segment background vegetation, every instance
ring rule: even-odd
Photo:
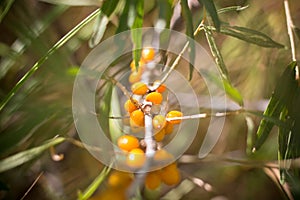
[[[131,28],[155,26],[158,18],[166,20],[166,26],[191,36],[204,16],[203,11],[205,6],[207,18],[205,22],[207,32],[212,31],[213,37],[206,37],[204,30],[195,36],[195,40],[213,54],[218,50],[211,48],[213,38],[227,67],[228,75],[222,82],[229,85],[228,94],[231,98],[230,109],[237,109],[243,100],[246,112],[228,116],[221,137],[212,152],[205,159],[198,159],[197,155],[210,119],[201,120],[197,137],[178,164],[183,177],[183,184],[174,188],[166,188],[162,195],[171,195],[174,191],[178,199],[263,199],[298,199],[300,190],[299,175],[299,112],[299,89],[295,77],[296,65],[292,56],[283,1],[217,0],[212,2],[208,0],[189,1],[190,7],[184,11],[182,16],[173,10],[179,1],[148,0],[143,5],[138,1],[114,1],[88,0],[84,1],[54,0],[37,1],[33,0],[2,0],[0,4],[0,57],[0,114],[0,199],[78,199],[78,191],[84,191],[102,171],[104,167],[82,147],[77,135],[72,116],[72,94],[73,82],[79,67],[94,45],[118,32]],[[290,0],[289,4],[295,40],[295,47],[299,49],[300,5],[296,0]],[[131,27],[124,27],[120,20],[129,20],[128,11],[124,7],[126,3],[131,2],[136,5],[134,21]],[[241,31],[240,39],[230,36],[225,25],[247,27],[246,31]],[[130,56],[119,63],[120,67],[130,67]],[[225,12],[217,14],[212,5],[218,9],[232,7]],[[93,12],[100,7],[102,11],[102,21],[97,20],[99,12]],[[187,67],[181,69],[187,78],[190,71]],[[102,188],[104,184],[91,184],[92,188]],[[199,80],[194,77],[191,81],[192,85],[197,85]],[[199,94],[205,94],[205,88],[199,88]],[[275,89],[274,95],[266,111],[267,105]],[[103,16],[108,16],[107,22],[103,22]],[[293,57],[300,58],[297,50]],[[262,32],[263,36],[251,30]],[[105,30],[102,38],[100,30]],[[134,53],[134,59],[139,55]],[[234,93],[237,88],[238,94]]]

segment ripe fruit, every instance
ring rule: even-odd
[[[129,99],[125,102],[124,106],[125,110],[130,113],[138,109],[138,107]],[[137,100],[133,99],[133,100],[137,105],[138,101]]]
[[[182,112],[174,110],[172,111],[170,111],[166,116],[166,118],[170,118],[181,117],[183,116]],[[167,121],[172,124],[177,124],[181,123],[181,119],[177,119],[179,120],[173,120]]]
[[[133,72],[137,72],[141,73],[143,70],[145,63],[143,60],[141,60],[137,63],[139,64],[138,71],[135,64],[135,63],[134,59],[130,64],[131,70]]]
[[[145,98],[146,101],[149,101],[153,103],[154,104],[161,104],[161,103],[163,99],[163,97],[161,93],[156,92],[152,92],[148,94],[147,94]]]
[[[155,54],[155,50],[151,47],[145,47],[147,48],[143,48],[142,51],[142,59],[146,61],[147,62],[152,61],[154,58]]]
[[[130,114],[130,118],[131,122],[132,123],[137,126],[144,126],[144,113],[140,110],[136,110],[134,111]]]
[[[133,94],[139,95],[143,95],[147,93],[148,89],[147,85],[145,83],[139,82],[134,83],[131,87],[131,91],[132,89]]]
[[[165,150],[163,149],[159,149],[161,150],[157,150],[155,153],[154,158],[155,161],[165,161],[173,159],[173,156]]]
[[[160,84],[162,83],[158,80],[156,80],[155,82],[154,80],[153,86],[155,87],[159,86],[156,90],[157,92],[162,93],[166,90],[166,86],[164,84]]]
[[[171,122],[166,122],[164,129],[165,129],[165,134],[167,135],[172,133],[174,128],[174,124],[170,123]]]
[[[132,84],[140,81],[141,79],[141,74],[138,72],[132,72],[129,77],[129,82]]]
[[[112,172],[108,179],[108,185],[112,187],[125,188],[127,188],[131,183],[133,181],[134,175],[131,173],[119,171],[116,171]]]
[[[155,117],[154,115],[152,122],[154,130],[155,129],[159,129],[163,128],[166,124],[166,121],[165,116],[161,115],[156,115]]]
[[[139,168],[143,166],[146,160],[145,154],[143,150],[139,148],[134,148],[136,149],[132,149],[127,156],[126,160],[126,164],[130,167],[137,168]]]
[[[163,129],[159,130],[156,134],[155,132],[154,139],[158,142],[159,142],[163,140],[165,136],[165,131],[166,130]]]
[[[159,187],[161,183],[160,175],[158,171],[152,171],[154,172],[149,172],[146,176],[145,181],[145,185],[148,189],[153,190]]]
[[[139,140],[135,137],[131,135],[124,135],[120,137],[119,136],[117,143],[120,149],[121,148],[123,150],[127,151],[131,151],[131,150],[139,147]]]
[[[163,182],[167,185],[175,185],[179,183],[180,181],[180,177],[181,179],[180,173],[177,167],[176,168],[176,164],[172,164],[166,167],[161,170],[161,178],[162,182]]]
[[[94,198],[92,198],[90,199],[99,200],[115,199],[118,200],[127,200],[126,194],[125,190],[120,188],[121,189],[109,188],[105,190],[98,195]]]

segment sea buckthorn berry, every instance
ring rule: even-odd
[[[160,129],[164,127],[165,127],[166,123],[166,121],[165,116],[161,115],[156,115],[155,117],[154,115],[152,122],[154,130],[155,129]]]
[[[161,170],[161,178],[162,182],[166,184],[167,185],[175,185],[179,183],[181,178],[180,173],[177,167],[175,166],[177,165],[171,165],[166,167]]]
[[[174,110],[175,111],[169,111],[171,112],[167,113],[166,118],[170,118],[181,117],[183,116],[182,112]],[[181,123],[181,122],[180,118],[179,120],[173,120],[167,121],[172,124],[177,124]]]
[[[130,113],[138,109],[139,108],[135,105],[138,104],[138,101],[134,99],[133,98],[133,102],[129,99],[125,102],[124,106],[125,110]],[[136,103],[133,103],[134,102]]]
[[[154,87],[158,87],[156,90],[157,92],[162,93],[166,90],[166,86],[164,84],[160,84],[162,83],[158,80],[156,80],[153,84]]]
[[[170,123],[171,122],[166,122],[164,129],[165,129],[165,134],[167,135],[172,133],[174,128],[174,124]]]
[[[140,95],[145,95],[147,93],[148,89],[147,85],[145,83],[139,82],[134,83],[131,87],[131,91],[132,89],[133,94]]]
[[[158,142],[160,142],[164,139],[165,135],[165,131],[166,130],[162,129],[160,130],[156,133],[154,135],[154,139]]]
[[[157,161],[165,161],[173,159],[173,155],[169,153],[165,150],[164,149],[160,149],[156,151],[154,156],[154,160]]]
[[[155,54],[155,50],[151,47],[146,47],[142,49],[142,59],[146,61],[147,62],[152,61],[154,58]]]
[[[141,60],[137,63],[139,64],[138,71],[135,64],[135,63],[134,59],[130,64],[131,71],[133,72],[137,72],[141,73],[143,70],[145,63],[145,61],[143,60]]]
[[[108,179],[108,185],[112,187],[119,188],[127,188],[131,183],[133,181],[134,175],[131,173],[119,171],[116,171],[112,172]]]
[[[139,148],[134,148],[136,149],[132,149],[127,156],[126,160],[126,164],[130,167],[135,168],[139,168],[143,166],[146,160],[145,154],[143,150]]]
[[[141,80],[141,74],[138,72],[132,72],[129,77],[129,79],[128,79],[131,84],[138,82]]]
[[[161,104],[161,103],[163,99],[163,97],[161,93],[156,92],[152,92],[148,94],[147,94],[145,98],[146,101],[149,101],[153,103],[154,104]]]
[[[126,193],[126,191],[122,188],[114,189],[116,188],[109,188],[105,190],[98,195],[95,196],[97,197],[93,197],[89,200],[105,200],[110,199],[123,200],[127,200]]]
[[[140,110],[137,110],[133,111],[130,115],[130,121],[131,119],[130,123],[132,124],[132,123],[137,126],[144,126],[144,113]]]
[[[124,135],[120,137],[119,136],[117,143],[120,149],[121,148],[123,150],[127,151],[131,151],[131,150],[139,147],[139,140],[135,137],[131,135]]]
[[[146,188],[151,189],[149,190],[153,190],[159,187],[161,183],[160,173],[156,172],[158,171],[152,171],[154,172],[149,172],[146,176],[145,180],[145,184]]]

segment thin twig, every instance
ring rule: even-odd
[[[36,184],[40,178],[44,173],[43,170],[34,181],[25,193],[20,200],[24,200],[25,198],[32,189]]]
[[[289,7],[289,3],[288,0],[284,0],[284,6],[286,18],[287,25],[287,29],[290,42],[292,57],[292,59],[293,61],[297,61],[296,56],[296,52],[295,41],[293,31],[294,25],[292,20],[290,11]],[[298,65],[296,65],[295,70],[295,77],[298,81],[300,85],[299,74],[299,69]]]

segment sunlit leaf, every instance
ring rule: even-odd
[[[10,9],[12,5],[14,2],[14,0],[4,0],[0,2],[0,22],[1,22],[7,13]]]
[[[255,44],[259,46],[270,48],[282,48],[285,46],[281,44],[277,42],[276,42],[270,38],[270,37],[263,33],[255,30],[243,27],[222,25],[220,31],[223,34],[231,36],[250,43]],[[212,30],[217,30],[213,27],[208,27]]]
[[[199,0],[199,2],[203,4],[205,8],[210,15],[213,21],[215,27],[218,32],[220,29],[220,23],[221,25],[219,18],[215,5],[213,1],[214,0]]]
[[[96,17],[97,17],[99,13],[99,9],[97,9],[83,20],[70,31],[63,37],[54,45],[49,49],[47,53],[38,60],[30,69],[16,84],[0,103],[0,112],[5,106],[24,84],[39,68],[47,59],[61,47],[75,35],[82,28]]]
[[[89,46],[92,48],[96,46],[101,40],[105,32],[107,25],[109,21],[109,18],[116,8],[119,2],[119,0],[110,0],[108,1],[104,1],[103,5],[102,3],[101,11],[95,24],[93,34],[89,42]]]
[[[142,40],[142,30],[139,28],[142,28],[143,24],[144,8],[144,1],[136,0],[132,1],[135,3],[135,19],[131,28],[131,33],[132,39],[134,46],[133,55],[133,59],[135,63],[135,66],[140,66],[139,65],[139,61],[141,56]],[[136,70],[138,70],[138,67],[137,68]]]
[[[122,120],[116,119],[109,119],[109,128],[111,139],[111,141],[115,143],[117,142],[117,138],[119,138],[123,133],[121,127],[122,129],[122,123],[121,125]],[[122,116],[121,108],[120,107],[120,103],[117,92],[116,88],[113,88],[111,101],[110,104],[111,109],[110,112],[110,116]]]
[[[64,139],[66,138],[58,137],[57,138],[46,141],[43,145],[26,150],[11,156],[3,159],[0,162],[0,173],[8,170],[23,164],[37,157],[38,156],[43,152],[49,148],[49,147],[54,146],[66,140]]]
[[[106,86],[105,87],[105,91],[104,95],[101,99],[100,105],[99,108],[100,117],[99,121],[100,125],[105,133],[108,134],[109,132],[109,116],[111,109],[111,105],[110,107],[112,95],[113,85],[111,82],[107,82]]]
[[[218,76],[214,74],[203,71],[204,72],[200,72],[204,75],[210,80],[214,83],[220,88],[225,90],[226,94],[234,101],[238,103],[239,105],[243,106],[243,99],[239,91],[234,87],[233,87],[229,81],[221,76]]]
[[[228,12],[237,11],[241,11],[246,9],[250,6],[246,5],[248,6],[232,6],[219,9],[218,8],[218,12],[217,10],[218,14],[220,14]]]
[[[189,41],[189,52],[188,50],[189,56],[189,66],[190,64],[189,73],[189,81],[190,79],[191,81],[194,68],[193,65],[194,65],[195,55],[195,50],[194,35],[194,31],[192,14],[189,8],[187,0],[181,0],[181,3],[182,13],[185,20],[186,26],[186,35],[190,38]]]
[[[93,194],[99,187],[101,184],[105,179],[109,173],[111,169],[111,167],[105,167],[101,172],[88,187],[82,194],[81,191],[78,195],[78,200],[86,200],[90,198]]]
[[[41,1],[53,4],[60,4],[72,6],[100,6],[102,1],[103,0],[39,0]]]
[[[294,69],[296,65],[296,62],[292,62],[286,69],[281,76],[278,81],[278,83],[276,87],[268,105],[264,113],[264,115],[279,119],[280,115],[284,108],[290,104],[296,91],[297,87],[297,83],[295,80],[295,73]],[[267,138],[271,130],[274,125],[274,123],[265,119],[262,119],[259,126],[258,130],[256,134],[256,140],[254,144],[253,151],[254,151],[258,150],[265,141]]]

